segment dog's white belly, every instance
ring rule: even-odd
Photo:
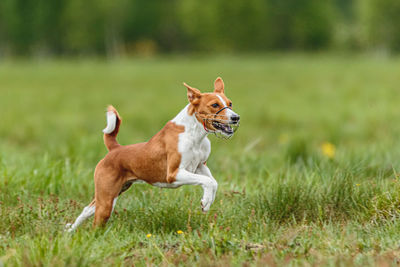
[[[155,182],[157,183],[152,183],[151,185],[162,188],[176,188],[180,186],[180,185],[173,184],[169,183]],[[135,184],[149,184],[149,183],[143,180],[138,179],[133,182]]]
[[[153,183],[152,185],[157,187],[164,188],[176,188],[182,186],[180,185],[179,185],[171,183],[166,183],[156,182],[158,183]]]

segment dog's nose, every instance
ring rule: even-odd
[[[236,114],[235,114],[231,116],[231,120],[235,123],[239,122],[240,118],[240,116]]]

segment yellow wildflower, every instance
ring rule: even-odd
[[[149,234],[146,235],[147,238],[149,238],[153,235],[149,233]]]
[[[356,184],[356,186],[360,186],[360,184]]]
[[[326,142],[321,145],[321,148],[323,155],[331,159],[334,158],[336,150],[335,146],[332,143]]]
[[[178,229],[177,234],[183,234],[183,231],[179,230]]]

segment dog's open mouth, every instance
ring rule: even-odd
[[[231,123],[227,123],[215,120],[212,123],[213,127],[217,130],[217,132],[221,133],[224,135],[229,138],[229,137],[233,136],[234,133],[237,129],[239,125],[239,123],[237,122]]]
[[[234,132],[232,128],[229,124],[225,124],[220,122],[214,121],[212,123],[214,128],[228,135],[232,135]]]
[[[215,114],[211,117],[206,118],[202,118],[203,120],[203,126],[206,131],[210,133],[214,133],[218,138],[226,139],[230,139],[234,134],[238,128],[240,124],[240,122],[239,118],[233,119],[235,120],[228,120],[227,121],[226,116],[222,116]],[[206,127],[206,123],[211,124],[213,129],[207,128]]]

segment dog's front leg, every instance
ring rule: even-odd
[[[181,185],[201,185],[204,191],[201,203],[202,208],[203,212],[207,212],[210,208],[211,204],[213,203],[214,197],[214,193],[216,190],[218,185],[214,178],[201,174],[192,173],[183,169],[179,169],[174,184]]]
[[[212,174],[210,170],[205,164],[201,163],[196,170],[195,173],[198,174],[204,175],[209,177],[214,180],[216,185],[213,189],[214,189],[213,192],[212,202],[214,202],[215,198],[215,197],[217,190],[218,185]]]

